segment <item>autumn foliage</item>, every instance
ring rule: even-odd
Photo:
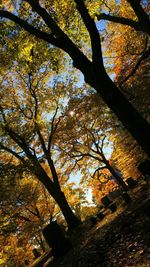
[[[150,26],[148,1],[123,0],[119,1],[77,0],[24,1],[2,0],[0,4],[0,24],[1,28],[0,99],[0,204],[1,225],[0,229],[2,248],[0,266],[23,266],[27,260],[30,264],[34,259],[32,250],[37,247],[41,254],[48,249],[42,233],[43,228],[51,221],[56,219],[66,229],[72,229],[91,214],[96,213],[102,197],[119,188],[126,190],[126,178],[140,179],[141,175],[137,168],[139,164],[150,155],[149,100],[149,61],[150,49],[149,44]],[[89,192],[92,192],[91,197],[89,205]]]

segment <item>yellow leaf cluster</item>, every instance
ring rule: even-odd
[[[8,0],[2,0],[0,3],[0,9],[6,9],[11,12],[13,11],[15,6],[14,1]]]
[[[33,43],[31,43],[29,39],[27,41],[23,42],[24,43],[20,46],[20,50],[19,57],[20,59],[23,58],[27,60],[28,62],[32,62],[32,58],[31,51],[33,47]]]

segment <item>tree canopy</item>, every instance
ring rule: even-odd
[[[103,10],[107,9],[111,10],[111,6],[104,2],[98,4],[96,0],[92,2],[80,0],[71,1],[56,3],[55,1],[49,5],[44,1],[31,1],[21,1],[17,6],[15,1],[2,2],[0,14],[1,17],[13,21],[26,31],[34,36],[43,40],[54,46],[59,48],[66,52],[71,58],[73,62],[73,66],[80,70],[83,73],[85,81],[99,93],[110,108],[117,116],[141,146],[145,152],[149,155],[149,137],[150,128],[148,124],[129,102],[111,80],[106,72],[104,64],[101,41],[101,35],[94,20]],[[133,0],[131,1],[127,1],[127,7],[130,10],[131,18],[125,18],[121,15],[120,23],[124,21],[123,25],[125,24],[137,30],[140,30],[149,35],[149,26],[150,24],[147,12],[147,7],[148,3],[144,6],[138,1]],[[125,4],[125,0],[112,7],[114,11],[117,5],[119,9],[118,13],[122,13],[122,8]],[[83,38],[80,40],[80,44],[76,42],[76,38],[82,31],[83,28],[84,30]],[[84,38],[88,36],[86,44]],[[107,18],[112,16],[109,13]],[[139,27],[135,28],[135,23]],[[72,29],[70,34],[69,28]],[[77,33],[74,38],[75,31]],[[70,19],[67,18],[69,14]],[[69,27],[67,26],[70,21]],[[78,28],[79,32],[75,29]]]
[[[71,229],[75,227],[92,211],[92,207],[88,207],[87,194],[92,188],[92,195],[96,205],[100,204],[101,197],[121,186],[126,189],[126,179],[130,177],[139,178],[140,174],[137,168],[138,164],[150,156],[149,77],[149,57],[150,53],[149,38],[150,32],[149,9],[148,1],[126,0],[116,1],[62,0],[58,1],[32,0],[22,1],[2,0],[0,6],[1,42],[0,83],[0,211],[2,215],[1,239],[4,246],[2,266],[14,264],[16,257],[19,264],[23,264],[26,256],[32,258],[31,253],[35,246],[40,246],[44,251],[42,229],[53,217]],[[23,247],[29,249],[29,255],[24,256],[20,245],[23,241]],[[15,251],[10,248],[15,241],[17,245]]]

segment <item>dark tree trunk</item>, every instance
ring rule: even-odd
[[[105,71],[94,71],[91,67],[91,72],[87,71],[87,73],[85,76],[85,81],[93,87],[100,95],[108,106],[115,114],[125,127],[131,134],[133,137],[143,149],[148,156],[150,157],[150,126],[149,124],[138,112],[130,103],[109,77]]]
[[[77,227],[80,222],[80,221],[73,212],[70,207],[63,192],[58,188],[55,190],[53,190],[52,197],[53,197],[60,208],[63,214],[63,216],[64,216],[68,226],[68,230],[72,230],[73,228]]]
[[[123,180],[118,174],[115,170],[109,163],[109,161],[105,158],[104,154],[102,155],[101,155],[103,159],[103,161],[106,167],[117,181],[117,182],[119,185],[120,186],[126,191],[128,190],[128,188],[126,184]]]
[[[118,174],[114,169],[109,163],[107,160],[105,163],[108,169],[116,180],[117,180],[117,182],[119,185],[123,190],[123,191],[122,195],[121,195],[124,201],[128,204],[132,202],[132,199],[128,193],[127,194],[128,187],[121,177]],[[111,208],[113,209],[112,212],[115,211],[113,205]]]
[[[80,222],[80,221],[73,212],[69,205],[63,192],[62,192],[60,187],[58,183],[52,182],[49,177],[40,165],[38,165],[35,169],[34,173],[40,181],[45,187],[49,193],[54,199],[60,208],[63,215],[67,223],[68,227],[69,231],[70,230],[76,227]]]
[[[117,182],[119,185],[120,186],[126,191],[128,190],[128,187],[121,177],[119,176],[112,166],[108,163],[107,162],[107,166],[106,164],[108,170],[110,171],[113,176],[117,181]]]

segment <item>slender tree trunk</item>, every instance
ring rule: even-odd
[[[121,195],[124,201],[128,204],[132,202],[132,198],[130,196],[127,191],[128,189],[128,187],[121,177],[120,177],[114,169],[109,163],[107,160],[107,167],[111,173],[117,181],[118,184],[120,184],[118,185],[122,187],[123,191],[123,193]]]
[[[39,243],[42,250],[44,253],[46,250],[46,246],[45,248],[44,239],[43,241],[42,237],[40,237]]]
[[[117,181],[117,182],[119,185],[120,186],[126,191],[128,190],[128,188],[126,184],[123,180],[118,174],[112,166],[110,165],[108,160],[106,159],[104,154],[100,155],[102,156],[103,160],[104,163],[107,168],[113,176]]]
[[[106,165],[108,169],[113,176],[117,181],[117,182],[119,185],[120,186],[126,191],[128,190],[128,188],[126,184],[123,180],[117,173],[112,166],[108,163],[106,164],[108,165]]]
[[[109,77],[106,72],[100,73],[101,72],[94,70],[96,71],[91,71],[91,73],[87,72],[85,76],[85,81],[89,84],[96,89],[96,90],[100,95],[111,110],[115,113],[118,118],[123,124],[128,131],[130,132],[133,137],[143,149],[148,156],[150,157],[150,126],[149,124],[138,112],[130,103]]]
[[[37,177],[45,187],[49,193],[54,199],[60,208],[61,211],[67,223],[68,227],[69,231],[70,230],[76,227],[80,222],[80,221],[73,212],[68,203],[64,194],[61,190],[59,185],[58,184],[51,181],[49,177],[45,172],[39,165],[36,169],[35,173]]]

